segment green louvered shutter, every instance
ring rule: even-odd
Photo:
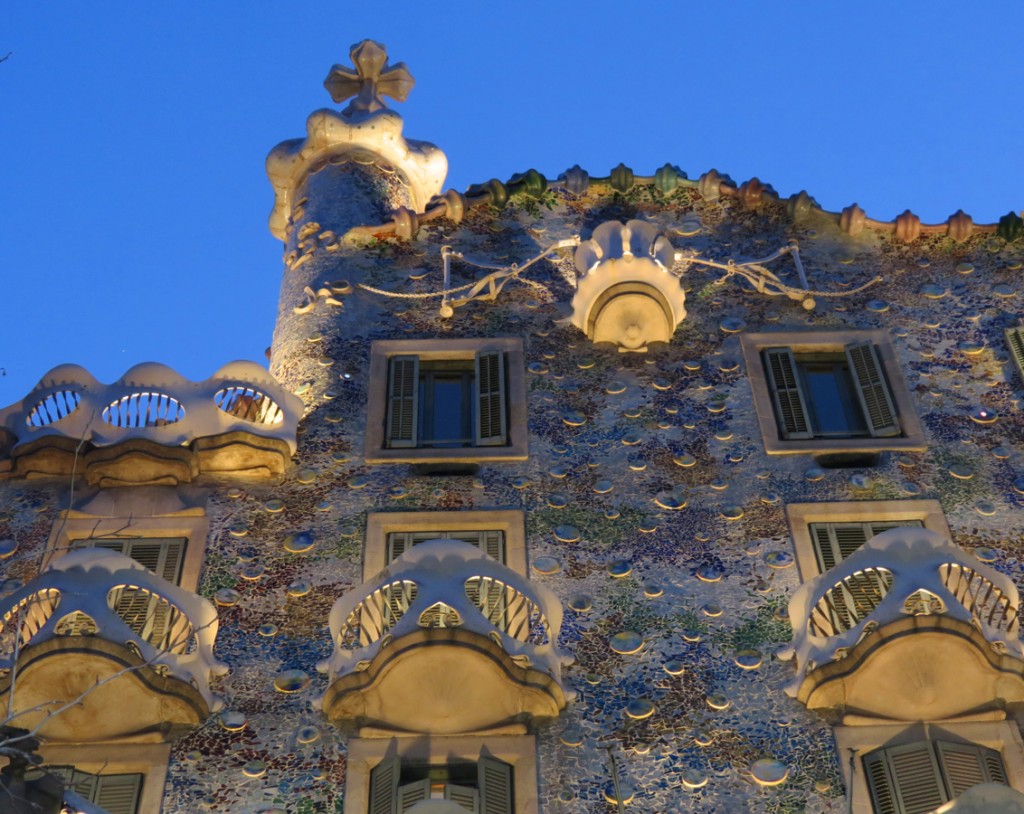
[[[876,814],[926,814],[949,800],[931,742],[921,742],[877,750],[865,756],[864,761],[866,775]],[[876,781],[884,777],[889,782],[888,788],[877,786]],[[880,770],[878,761],[884,762],[884,771]]]
[[[444,798],[451,801],[469,812],[479,812],[479,793],[477,789],[470,787],[460,786],[449,783],[445,785],[444,794]]]
[[[504,532],[500,530],[458,530],[454,531],[406,532],[390,532],[387,536],[387,563],[392,562],[412,547],[426,541],[436,539],[453,539],[468,543],[482,549],[490,556],[503,563],[505,562],[504,545]]]
[[[1005,332],[1006,341],[1011,355],[1016,365],[1021,380],[1024,381],[1024,326],[1019,327],[1007,328]]]
[[[978,745],[936,741],[935,746],[937,750],[940,764],[947,783],[947,789],[950,799],[954,799],[968,789],[981,783],[991,782],[1006,784],[1005,770],[999,752]]]
[[[499,562],[505,564],[504,533],[499,530],[488,530],[480,532],[481,538],[480,547],[490,556]]]
[[[398,756],[386,757],[370,771],[369,814],[397,814],[397,807],[399,783],[401,771],[401,763]]]
[[[389,532],[387,537],[386,564],[389,564],[405,553],[415,542],[411,539],[412,535],[406,532]]]
[[[398,814],[403,814],[418,803],[423,801],[429,799],[431,783],[429,779],[425,779],[402,785],[398,788],[398,793],[397,810]]]
[[[497,759],[481,755],[479,762],[478,769],[480,800],[479,814],[513,814],[513,787],[512,766]]]
[[[784,439],[796,440],[813,438],[813,432],[793,353],[789,347],[766,348],[762,353],[775,408],[777,420]]]
[[[811,523],[810,529],[817,562],[821,573],[830,570],[865,543],[868,538],[862,523]]]
[[[66,787],[71,789],[85,800],[93,803],[97,787],[98,776],[80,771],[71,766],[61,766],[57,767],[46,767],[49,773],[61,779]]]
[[[138,814],[138,807],[141,795],[143,776],[139,774],[124,774],[122,775],[102,775],[97,778],[96,791],[91,801],[111,814]]]
[[[419,387],[419,358],[415,356],[394,356],[389,361],[388,401],[386,421],[387,446],[393,448],[412,448],[417,446],[418,438],[419,407],[418,403]]]
[[[505,373],[505,363],[503,351],[482,351],[476,354],[475,386],[477,406],[476,437],[475,441],[477,446],[500,446],[507,444],[507,431]]]
[[[852,375],[855,390],[871,435],[875,437],[891,437],[901,435],[901,430],[893,400],[874,346],[868,342],[847,344],[845,351]]]
[[[95,546],[118,551],[132,558],[154,573],[175,585],[179,583],[187,542],[186,538],[139,538],[123,539],[113,538],[93,541]],[[145,592],[123,587],[117,597],[114,606],[115,611],[139,636],[160,649],[169,645],[165,640],[171,607]]]
[[[893,781],[889,773],[888,763],[885,758],[884,750],[877,750],[865,756],[863,760],[865,775],[871,797],[874,814],[900,814]]]
[[[181,573],[188,538],[133,538],[127,539],[111,538],[91,541],[95,547],[117,551],[131,557],[152,572],[175,585],[180,583]]]

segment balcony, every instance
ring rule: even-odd
[[[103,487],[129,485],[175,485],[191,482],[202,474],[257,478],[281,477],[296,447],[296,427],[304,409],[300,398],[285,391],[267,371],[253,362],[231,362],[205,381],[191,382],[164,365],[149,362],[135,366],[114,384],[102,385],[82,367],[66,364],[52,369],[25,399],[0,411],[0,477],[56,477],[78,472],[89,484]]]
[[[473,545],[449,539],[428,541],[414,546],[373,579],[347,593],[332,607],[329,624],[335,647],[333,655],[318,666],[329,676],[329,687],[322,704],[326,716],[347,728],[368,731],[452,734],[524,732],[531,719],[556,717],[567,701],[561,685],[561,668],[568,660],[555,649],[563,612],[554,595],[491,558]]]
[[[891,721],[987,720],[1004,718],[1006,706],[1024,702],[1024,648],[1019,638],[1019,594],[1011,579],[984,564],[937,532],[919,528],[897,528],[878,534],[834,568],[801,586],[790,601],[789,613],[794,632],[793,644],[779,656],[796,659],[797,677],[786,690],[809,708],[834,711],[846,724]]]
[[[89,547],[67,553],[20,590],[0,600],[0,705],[6,707],[13,692],[12,719],[17,726],[38,731],[49,742],[73,742],[113,740],[164,741],[198,725],[221,704],[210,690],[210,676],[226,674],[228,668],[216,659],[213,651],[218,625],[216,609],[209,601],[170,584],[123,554]]]

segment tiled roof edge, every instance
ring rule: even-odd
[[[607,177],[592,177],[577,165],[563,173],[552,183],[534,168],[515,175],[505,183],[495,179],[470,186],[464,194],[452,189],[432,199],[422,214],[401,206],[387,223],[356,227],[352,233],[368,236],[395,236],[401,239],[411,239],[424,224],[442,217],[460,223],[467,209],[489,204],[501,209],[513,195],[523,194],[539,199],[549,188],[558,187],[574,195],[582,195],[592,186],[603,186],[623,195],[638,186],[654,186],[667,197],[682,189],[696,189],[705,200],[714,200],[720,197],[735,197],[745,209],[753,209],[764,203],[784,204],[789,215],[796,222],[813,214],[825,216],[837,224],[843,232],[855,237],[865,229],[892,234],[900,241],[909,243],[925,235],[947,235],[959,243],[976,234],[996,234],[1009,242],[1024,238],[1024,220],[1013,211],[991,224],[977,224],[960,209],[941,224],[922,224],[920,218],[908,209],[891,221],[881,221],[870,218],[855,202],[839,212],[826,211],[804,190],[783,199],[772,188],[755,177],[738,185],[729,177],[712,169],[692,181],[676,166],[667,163],[650,176],[639,176],[621,162]]]

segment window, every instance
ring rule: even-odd
[[[1012,358],[1017,368],[1021,380],[1024,381],[1024,324],[1020,327],[1016,327],[1005,329],[1005,335],[1008,347]]]
[[[434,799],[448,800],[466,810],[487,814],[525,814],[538,811],[537,761],[535,741],[532,735],[493,735],[483,736],[357,737],[349,741],[344,814],[401,814],[423,800]]]
[[[999,752],[982,746],[938,740],[933,742],[926,741],[878,749],[865,755],[862,760],[875,814],[926,814],[945,802],[952,800],[971,787],[983,783],[1007,784],[1006,770]]]
[[[72,548],[102,548],[127,555],[157,575],[175,585],[179,585],[187,544],[187,538],[88,538],[74,542]],[[164,600],[144,589],[123,586],[118,589],[113,601],[113,609],[132,630],[155,647],[167,648],[180,643],[172,641],[177,634],[170,631],[172,619],[172,606]],[[61,623],[71,629],[85,622],[92,623],[85,614],[78,613],[72,619]]]
[[[381,761],[370,771],[370,795],[369,814],[402,814],[423,800],[440,799],[449,800],[467,811],[479,814],[513,814],[513,787],[512,768],[509,764],[482,754],[476,763],[452,763],[439,766],[407,762],[395,755]]]
[[[387,534],[386,562],[391,562],[413,546],[426,541],[440,538],[458,540],[475,546],[503,564],[505,563],[504,544],[504,531],[500,529],[474,530],[451,531],[447,530],[427,531],[394,531]]]
[[[161,810],[171,746],[169,743],[90,743],[77,745],[44,744],[39,751],[44,761],[43,770],[52,773],[74,787],[78,794],[113,814],[147,814]]]
[[[198,490],[167,487],[119,487],[104,489],[78,500],[73,508],[62,513],[51,531],[46,563],[74,548],[94,545],[121,551],[170,582],[190,591],[196,592],[209,529],[209,521],[205,511],[206,495]]]
[[[845,501],[841,502],[788,504],[786,511],[796,552],[797,561],[802,580],[806,581],[834,567],[855,551],[874,535],[892,528],[908,526],[929,528],[946,536],[950,534],[940,503],[933,500],[893,500],[889,501]]]
[[[87,801],[95,804],[110,814],[138,814],[144,778],[142,774],[92,774],[78,770],[71,766],[47,767],[46,771],[62,780],[65,785]]]
[[[741,338],[766,451],[770,453],[810,452],[824,454],[924,448],[923,435],[892,348],[884,332],[849,332],[753,334]]]
[[[432,539],[443,538],[457,539],[480,547],[488,554],[522,575],[526,574],[524,514],[517,510],[480,510],[474,511],[406,512],[373,512],[368,516],[364,557],[363,580],[376,576],[387,565],[417,543]]]
[[[1019,790],[1024,786],[1024,747],[1018,727],[1011,721],[976,720],[959,722],[837,726],[835,733],[842,771],[849,789],[852,814],[924,814],[959,796],[969,788],[980,783],[1000,783]]]
[[[894,528],[909,527],[923,527],[923,522],[917,519],[908,518],[892,521],[840,522],[810,523],[809,530],[813,543],[818,570],[821,574],[829,570],[852,554],[872,537],[880,533]]]
[[[521,341],[512,339],[472,340],[383,341],[372,343],[370,379],[374,384],[369,397],[366,456],[368,462],[403,461],[426,463],[469,462],[480,460],[521,460],[526,458],[525,397]]]
[[[187,538],[89,538],[73,542],[72,548],[95,547],[114,551],[125,554],[138,562],[152,572],[175,585],[179,585],[187,544]]]

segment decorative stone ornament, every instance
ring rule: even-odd
[[[595,342],[608,342],[618,345],[621,352],[645,352],[651,342],[668,342],[686,315],[685,294],[679,279],[670,270],[674,260],[674,251],[669,241],[650,224],[636,219],[624,224],[614,221],[605,222],[596,228],[591,239],[582,243],[576,251],[575,264],[580,275],[572,302],[571,322]]]
[[[286,140],[270,151],[266,163],[266,170],[275,192],[275,203],[268,222],[272,235],[284,241],[295,200],[307,176],[328,165],[353,161],[396,172],[408,190],[416,212],[423,212],[430,200],[440,193],[447,170],[447,158],[433,144],[405,139],[402,133],[403,121],[399,115],[386,107],[382,97],[387,96],[404,101],[414,82],[404,64],[386,65],[387,51],[379,44],[366,40],[350,49],[355,71],[335,64],[324,84],[336,102],[356,97],[342,112],[326,109],[314,111],[307,120],[306,138]]]
[[[350,57],[355,67],[355,71],[338,64],[334,65],[324,82],[325,87],[335,102],[340,103],[351,97],[355,97],[341,114],[353,120],[387,108],[381,96],[389,96],[399,101],[405,101],[415,82],[404,63],[398,63],[392,66],[386,64],[387,52],[384,46],[371,40],[365,40],[352,46],[350,50]]]

